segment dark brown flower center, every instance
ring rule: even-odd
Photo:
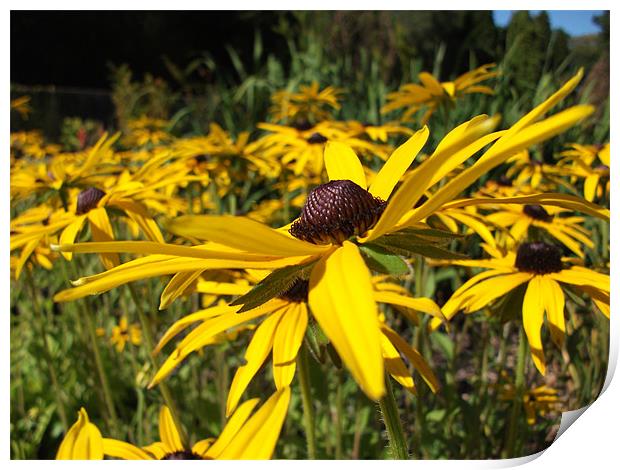
[[[512,181],[507,175],[503,174],[496,180],[496,181],[499,186],[503,186],[508,187],[512,186]]]
[[[334,180],[315,188],[310,192],[305,203],[300,217],[290,228],[290,233],[297,238],[316,244],[340,243],[355,235],[362,235],[376,223],[388,203],[378,198],[374,197],[367,191],[350,180]]]
[[[525,205],[523,208],[523,213],[534,219],[546,222],[550,222],[554,217],[548,213],[541,205],[533,204],[531,205]]]
[[[293,127],[298,130],[301,131],[306,131],[311,129],[315,126],[306,120],[302,120],[296,122]]]
[[[327,142],[328,140],[326,137],[321,134],[317,132],[314,132],[307,140],[307,142],[311,144],[321,144]]]
[[[521,244],[518,249],[515,262],[515,266],[519,271],[540,274],[547,274],[561,271],[563,268],[560,249],[554,245],[543,242],[532,242]]]
[[[308,297],[309,281],[302,279],[297,279],[292,286],[283,293],[278,296],[282,299],[287,300],[291,302],[295,302],[299,303],[308,301]]]
[[[159,460],[203,460],[203,458],[192,452],[187,450],[177,451],[172,453],[168,453]]]
[[[76,213],[77,215],[81,215],[86,213],[95,208],[100,200],[104,197],[106,193],[98,188],[91,187],[79,193],[78,197]]]

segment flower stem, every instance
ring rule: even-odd
[[[145,313],[136,291],[132,284],[127,284],[130,293],[136,307],[143,332],[145,344],[150,359],[156,371],[159,367],[158,360],[152,354],[154,347],[154,341],[152,332],[151,323],[148,317]],[[185,449],[190,449],[188,436],[182,425],[178,409],[170,391],[166,383],[160,382],[157,386],[161,392],[164,402],[169,409],[180,436],[181,442]]]
[[[93,321],[94,315],[87,298],[82,299],[85,311],[85,316],[86,326],[94,357],[98,375],[100,380],[105,403],[111,422],[111,428],[116,431],[117,421],[117,417],[115,407],[106,373],[101,356],[101,353],[99,348],[95,326]]]
[[[388,435],[389,443],[393,459],[404,460],[409,459],[409,453],[407,443],[404,434],[402,424],[399,417],[397,405],[394,396],[389,377],[386,373],[385,381],[386,387],[386,394],[379,400],[379,404]]]
[[[308,355],[305,343],[303,343],[297,356],[297,365],[299,370],[298,377],[301,390],[304,415],[304,423],[307,447],[307,458],[312,460],[316,459],[315,424],[314,410],[312,404],[312,395],[311,391]]]
[[[515,393],[508,431],[506,445],[502,458],[511,458],[515,457],[517,432],[519,423],[519,410],[522,408],[525,379],[525,367],[527,351],[527,343],[523,327],[521,327],[519,334],[519,341],[517,361],[515,376]]]
[[[58,413],[65,433],[68,428],[68,422],[62,398],[61,389],[58,381],[56,369],[54,364],[45,329],[45,320],[41,311],[41,307],[32,274],[28,266],[26,266],[25,271],[31,293],[31,299],[35,315],[38,329],[43,343],[44,358],[47,363],[54,392]]]

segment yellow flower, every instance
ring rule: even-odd
[[[123,138],[123,143],[129,147],[134,146],[141,147],[147,145],[158,145],[162,143],[166,143],[174,138],[166,130],[169,124],[166,120],[149,118],[148,116],[141,116],[141,118],[129,120],[128,124],[129,134]]]
[[[127,342],[137,346],[141,344],[141,331],[140,326],[136,323],[129,325],[125,316],[122,316],[118,325],[113,327],[110,339],[110,344],[115,345],[117,352],[122,352],[124,349]]]
[[[226,216],[186,216],[175,219],[168,226],[169,230],[184,237],[210,241],[207,245],[195,247],[139,242],[81,244],[59,247],[63,251],[152,253],[103,273],[76,280],[77,287],[55,295],[56,301],[65,301],[100,292],[131,281],[159,275],[213,269],[257,268],[262,269],[303,269],[308,272],[309,288],[308,300],[313,315],[364,392],[372,399],[379,399],[384,393],[384,364],[381,341],[382,331],[377,302],[373,296],[372,277],[359,249],[379,244],[387,245],[408,239],[406,228],[419,227],[420,222],[448,203],[476,180],[517,152],[560,133],[594,111],[591,106],[576,106],[544,120],[536,122],[576,86],[582,75],[581,71],[561,89],[506,131],[491,133],[499,119],[479,116],[457,127],[441,141],[433,154],[409,173],[399,188],[395,187],[426,142],[429,132],[426,127],[418,131],[392,154],[369,186],[361,162],[349,146],[332,141],[325,149],[325,164],[330,182],[315,188],[309,195],[300,218],[290,226],[291,233],[271,228],[246,218]],[[414,207],[424,193],[462,163],[494,141],[492,146],[471,166],[446,183],[419,207]]]
[[[239,314],[238,308],[222,304],[193,313],[175,322],[162,337],[154,352],[158,354],[171,339],[193,325],[199,324],[181,340],[158,371],[148,387],[153,387],[163,380],[191,353],[199,350],[205,346],[218,343],[222,333],[258,319],[261,323],[254,332],[244,357],[244,365],[239,367],[231,383],[226,410],[227,415],[233,412],[246,388],[271,353],[273,364],[273,377],[277,390],[289,386],[295,374],[297,355],[305,334],[309,320],[308,301],[308,280],[298,279],[282,293],[260,306]],[[415,385],[401,354],[416,368],[434,393],[439,387],[439,382],[422,356],[394,331],[381,321],[381,348],[388,372],[410,392],[415,393]],[[374,301],[393,305],[402,308],[405,315],[410,316],[410,309],[430,314],[442,319],[440,308],[431,299],[410,297],[403,287],[385,281],[384,276],[372,280],[372,294]],[[205,282],[198,281],[197,290],[202,293],[228,295],[235,294],[247,294],[253,287],[247,283]],[[265,277],[268,273],[252,270],[253,275]]]
[[[539,372],[544,375],[546,369],[541,334],[545,311],[553,342],[560,347],[564,339],[565,331],[564,308],[565,300],[562,285],[570,285],[591,297],[593,302],[608,319],[610,312],[609,302],[610,284],[609,276],[578,265],[564,266],[570,260],[562,258],[561,252],[556,246],[541,242],[527,242],[505,255],[495,248],[482,245],[493,257],[487,260],[456,260],[448,262],[453,265],[484,268],[486,270],[474,276],[457,289],[441,310],[449,320],[458,312],[472,313],[485,307],[495,300],[506,295],[523,284],[527,285],[522,305],[523,324],[528,340],[533,361]],[[439,326],[439,322],[432,318],[431,323],[433,327]]]
[[[167,407],[162,407],[159,416],[159,432],[161,440],[142,448],[119,440],[103,437],[97,427],[88,421],[86,411],[82,408],[79,414],[78,422],[73,425],[61,443],[56,459],[61,460],[101,460],[105,456],[127,460],[201,460],[220,459],[227,460],[238,459],[251,460],[271,458],[286,415],[290,399],[290,389],[286,388],[275,393],[252,415],[253,411],[259,400],[253,399],[244,402],[229,419],[218,438],[209,438],[197,442],[189,449],[184,449],[177,428]]]
[[[297,93],[286,90],[282,90],[273,94],[271,98],[272,104],[269,111],[272,115],[275,121],[299,122],[304,121],[310,121],[315,122],[330,119],[332,115],[332,110],[339,110],[341,106],[338,101],[339,96],[343,91],[340,89],[329,86],[320,91],[318,82],[314,81],[310,86],[301,85]]]
[[[522,400],[527,422],[531,426],[536,424],[536,419],[538,415],[542,416],[551,412],[560,412],[563,401],[560,399],[558,390],[554,388],[544,385],[543,385],[524,391]],[[516,389],[514,384],[507,383],[498,388],[500,392],[499,399],[503,401],[513,401],[516,394]]]
[[[558,166],[565,168],[573,181],[577,178],[584,178],[584,184],[583,188],[584,198],[589,201],[593,201],[595,197],[602,198],[604,189],[609,194],[610,181],[609,177],[610,173],[610,143],[603,145],[587,145],[571,144],[570,149],[560,153],[563,158],[558,162]],[[598,165],[594,164],[598,161]]]
[[[538,227],[574,252],[577,256],[584,258],[580,243],[592,249],[594,245],[591,232],[583,227],[584,217],[572,215],[567,217],[560,216],[568,210],[555,207],[544,206],[539,204],[505,204],[498,210],[486,216],[486,220],[499,227],[510,229],[501,246],[510,248],[528,236],[528,230],[532,227]]]
[[[29,103],[31,98],[28,96],[23,96],[10,101],[10,109],[18,112],[23,119],[27,119],[32,110]]]
[[[388,103],[382,107],[381,112],[385,114],[401,108],[408,108],[402,117],[402,121],[408,121],[419,109],[428,108],[420,121],[423,124],[427,123],[431,116],[438,107],[444,105],[452,105],[464,95],[474,93],[493,94],[493,90],[487,86],[479,85],[479,83],[496,76],[498,72],[489,70],[496,64],[487,64],[461,75],[452,82],[439,82],[434,76],[427,72],[422,72],[418,75],[421,85],[411,83],[401,86],[399,90],[388,94]]]

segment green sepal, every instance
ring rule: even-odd
[[[409,270],[408,266],[402,258],[396,254],[390,252],[380,246],[372,244],[365,244],[359,246],[360,251],[368,267],[373,270],[383,274],[387,274],[395,276],[406,274]]]
[[[275,270],[260,282],[249,292],[230,303],[231,306],[238,305],[243,305],[236,313],[241,313],[253,309],[263,304],[269,300],[283,293],[291,287],[296,280],[301,279],[306,279],[315,263],[315,262],[304,265],[298,265],[288,266]]]
[[[421,255],[428,258],[441,259],[467,259],[470,257],[449,250],[428,242],[420,242],[416,237],[403,234],[400,231],[393,234],[385,235],[377,239],[373,243],[380,246],[393,254],[401,255],[407,257],[412,257],[416,255]]]

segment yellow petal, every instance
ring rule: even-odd
[[[166,445],[171,452],[182,451],[183,447],[178,431],[168,407],[164,405],[160,410],[159,419],[159,432],[161,441]]]
[[[321,327],[364,392],[373,400],[378,400],[385,392],[383,361],[381,352],[380,333],[377,307],[373,297],[371,275],[362,258],[357,247],[352,243],[345,241],[342,247],[320,260],[312,271],[310,279],[309,302],[313,314]]]
[[[284,302],[277,299],[268,302],[255,309],[245,312],[242,314],[232,313],[220,316],[204,322],[187,335],[177,346],[172,354],[163,363],[148,387],[151,388],[157,384],[171,373],[173,369],[179,365],[189,354],[207,345],[212,344],[217,341],[217,335],[231,328],[235,327],[264,315],[271,313],[281,307]]]
[[[192,452],[197,455],[204,457],[210,446],[215,442],[215,438],[208,438],[199,441],[195,443],[192,447]]]
[[[462,199],[449,203],[444,206],[445,209],[460,207],[464,207],[474,205],[493,205],[506,203],[525,204],[537,204],[554,206],[585,213],[592,216],[609,220],[609,210],[575,196],[557,193],[548,193],[544,194],[536,194],[527,196],[523,196],[504,198],[480,198]]]
[[[198,311],[188,315],[175,322],[164,334],[153,351],[153,354],[158,354],[165,345],[175,336],[195,322],[202,321],[226,314],[232,314],[236,313],[237,308],[226,305],[219,305],[217,306]]]
[[[153,460],[152,456],[140,448],[128,443],[114,439],[104,438],[103,443],[104,454],[108,456],[126,460]]]
[[[393,330],[383,324],[382,328],[382,332],[397,349],[410,361],[414,368],[418,371],[433,393],[436,393],[440,387],[439,381],[426,361],[420,354],[418,351],[413,348]]]
[[[429,135],[429,128],[425,126],[396,149],[385,163],[376,176],[368,191],[374,196],[387,201],[399,180],[404,174],[426,142]]]
[[[523,316],[523,324],[528,340],[533,361],[538,371],[544,376],[546,369],[543,349],[541,337],[541,329],[543,324],[544,306],[542,297],[544,293],[541,291],[540,276],[534,276],[529,283],[524,297],[522,310]]]
[[[273,341],[279,324],[287,309],[286,307],[265,318],[257,329],[256,329],[244,356],[245,364],[239,367],[236,372],[230,386],[226,406],[226,415],[229,416],[233,412],[239,401],[243,393],[254,376],[262,366],[273,347]]]
[[[277,390],[290,385],[295,373],[297,353],[302,344],[308,321],[307,307],[305,303],[295,303],[289,307],[279,324],[275,334],[273,346],[273,374]]]
[[[98,294],[127,283],[147,278],[187,271],[214,269],[241,269],[248,268],[273,269],[296,264],[305,264],[313,259],[309,257],[301,257],[284,258],[272,261],[245,261],[213,259],[208,260],[184,258],[157,257],[160,255],[154,255],[149,260],[143,259],[135,260],[136,264],[125,263],[111,270],[92,276],[81,278],[74,282],[75,288],[61,291],[54,296],[54,302],[64,302],[90,295]]]
[[[202,273],[202,271],[197,271],[193,272],[184,272],[175,274],[165,287],[160,297],[160,301],[159,310],[162,310],[168,307],[174,300],[183,295],[186,291]]]
[[[246,401],[237,407],[236,411],[233,414],[228,420],[222,431],[217,439],[208,449],[205,456],[212,459],[217,458],[233,439],[247,420],[258,403],[260,399],[254,398]]]
[[[444,95],[444,89],[434,76],[427,72],[420,72],[418,76],[423,85],[435,96],[440,96]]]
[[[599,180],[599,174],[592,174],[587,176],[584,182],[584,196],[587,201],[592,202],[595,196],[596,190]]]
[[[76,217],[76,219],[63,230],[59,238],[59,243],[62,245],[67,244],[71,244],[74,242],[86,219],[86,215],[81,215]],[[69,262],[72,258],[72,253],[64,253],[63,251],[63,255]]]
[[[401,358],[400,354],[385,335],[381,335],[381,339],[382,351],[384,359],[385,367],[388,372],[393,378],[410,392],[415,394],[415,385],[412,377],[407,367]]]
[[[93,209],[88,212],[87,216],[90,223],[91,234],[94,241],[100,243],[114,240],[114,234],[111,223],[109,219],[105,207]],[[120,264],[120,260],[118,254],[107,254],[100,254],[101,261],[106,269],[110,269]]]
[[[363,167],[359,159],[351,147],[346,144],[338,142],[327,142],[325,146],[324,157],[325,166],[328,174],[329,180],[349,180],[355,183],[363,189],[367,189],[366,179]]]
[[[160,243],[164,243],[164,240],[160,230],[157,224],[149,214],[144,206],[134,201],[122,199],[111,200],[108,205],[118,207],[124,211],[130,218],[133,221],[140,227],[148,239]]]
[[[528,281],[533,276],[529,273],[518,272],[513,274],[500,275],[487,280],[482,281],[475,286],[470,288],[466,294],[469,299],[462,304],[467,312],[473,312],[483,308],[497,298],[502,296],[522,284]]]
[[[418,208],[413,210],[405,223],[410,224],[423,219],[447,202],[453,200],[457,195],[482,176],[506,160],[517,152],[560,133],[573,125],[580,120],[591,114],[595,109],[591,106],[576,106],[557,114],[545,120],[532,125],[508,139],[506,134],[471,167],[465,170],[438,190],[429,200]],[[503,145],[497,146],[502,141]]]
[[[291,391],[288,387],[278,391],[250,418],[244,424],[234,438],[218,457],[220,459],[239,459],[250,460],[271,459],[289,406]]]
[[[414,298],[390,292],[374,292],[374,297],[375,301],[389,304],[398,305],[418,311],[429,314],[445,322],[446,319],[443,314],[440,307],[433,301],[427,298]]]
[[[244,217],[222,216],[183,216],[172,220],[167,227],[169,231],[181,236],[196,238],[203,240],[210,240],[234,248],[254,253],[281,256],[296,256],[320,254],[329,249],[329,245],[325,246],[319,246],[287,236],[263,224]]]
[[[540,276],[540,282],[541,292],[543,295],[543,303],[546,311],[552,339],[558,347],[562,346],[565,334],[565,323],[564,314],[565,296],[559,284],[552,279],[546,276]]]
[[[87,414],[84,408],[81,408],[78,414],[78,421],[72,425],[61,443],[56,456],[56,460],[103,460],[103,444],[101,434],[97,427],[90,422]]]

